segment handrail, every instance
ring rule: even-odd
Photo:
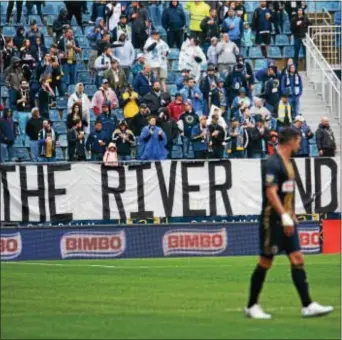
[[[328,15],[330,22],[330,23],[324,18],[323,17],[324,22],[326,25],[330,25],[332,21],[332,17],[328,10],[326,8],[322,8],[322,12],[326,14],[328,14]]]

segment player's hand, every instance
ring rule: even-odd
[[[281,215],[281,220],[284,230],[285,235],[289,237],[293,235],[294,231],[294,222],[290,215],[287,213],[285,213]]]

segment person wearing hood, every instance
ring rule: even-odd
[[[335,155],[337,145],[336,142],[334,134],[330,126],[329,119],[327,116],[322,117],[322,118],[318,128],[315,133],[317,146],[319,152],[319,156],[322,157],[334,157]]]
[[[184,37],[184,31],[186,24],[186,18],[185,13],[182,7],[179,3],[179,1],[170,1],[169,7],[164,10],[162,16],[162,25],[167,33],[167,43],[170,48],[172,48],[175,46],[179,49],[181,49]]]
[[[183,97],[181,93],[179,92],[178,91],[175,95],[175,100],[171,102],[168,106],[168,113],[171,119],[172,118],[176,123],[179,119],[180,115],[184,112],[185,108]]]
[[[238,63],[234,68],[232,72],[228,75],[225,81],[225,86],[227,93],[227,97],[229,106],[231,106],[233,101],[235,97],[239,95],[240,88],[243,87],[246,89],[248,85],[246,76],[243,72],[244,67],[242,64]]]
[[[129,15],[129,20],[132,24],[132,43],[135,49],[139,49],[142,50],[146,41],[145,23],[148,19],[149,15],[148,11],[143,5],[142,1],[133,1],[131,7]]]
[[[224,33],[222,37],[222,40],[218,43],[216,47],[216,51],[218,56],[218,70],[220,73],[224,73],[227,77],[227,75],[233,68],[236,63],[236,58],[239,53],[239,49],[237,45],[232,41],[230,41],[230,38],[228,33]]]
[[[123,108],[123,112],[126,123],[130,126],[131,121],[133,117],[137,115],[139,112],[139,102],[138,97],[139,97],[138,93],[133,90],[133,88],[132,84],[129,84],[124,93],[123,91],[122,97],[123,105],[122,103]]]
[[[131,28],[127,23],[127,17],[125,14],[121,14],[120,17],[119,21],[116,27],[111,31],[113,40],[116,41],[118,40],[121,33],[124,33],[128,40],[132,41],[132,32]]]
[[[84,123],[83,124],[85,133],[89,134],[90,130],[90,115],[91,103],[88,96],[84,91],[84,87],[83,83],[77,83],[75,87],[75,91],[69,96],[67,106],[68,113],[69,115],[72,111],[73,106],[77,103],[80,106],[81,110],[81,119]]]
[[[118,156],[116,144],[111,142],[112,143],[109,143],[108,147],[103,157],[103,162],[105,166],[113,167],[117,167],[118,165]]]
[[[248,22],[244,22],[243,27],[242,39],[241,41],[243,46],[247,47],[248,48],[253,46],[254,44],[254,36]]]
[[[210,6],[203,1],[197,0],[193,0],[195,1],[190,1],[186,2],[185,9],[185,10],[189,12],[190,16],[190,27],[191,35],[196,38],[201,40],[202,36],[201,23],[203,19],[209,15],[210,10]]]
[[[55,161],[56,153],[56,148],[59,144],[58,140],[58,136],[52,126],[52,122],[49,120],[45,119],[43,122],[43,127],[40,132],[39,134],[38,141],[39,139],[40,156],[39,161],[48,162],[53,162]]]
[[[254,76],[254,72],[252,67],[250,63],[248,61],[247,63],[245,59],[242,55],[238,55],[237,58],[237,63],[243,65],[243,68],[242,73],[244,73],[247,81],[247,85],[246,92],[248,97],[252,100],[252,93],[254,89],[255,80]]]
[[[300,147],[295,156],[296,157],[310,157],[310,147],[309,140],[313,138],[314,136],[309,126],[302,115],[299,115],[295,117],[294,122],[292,126],[294,129],[298,131],[301,136],[301,138]]]
[[[26,127],[26,133],[30,140],[31,160],[34,162],[38,162],[40,156],[39,155],[39,140],[38,142],[39,134],[40,132],[43,127],[43,120],[40,116],[40,114],[39,109],[36,107],[32,109],[32,115],[30,119],[28,121]]]
[[[150,116],[148,125],[143,128],[140,135],[139,140],[139,160],[166,160],[168,152],[166,149],[167,142],[167,138],[165,133],[160,127],[156,126],[157,119],[153,116]]]
[[[16,34],[13,39],[14,44],[17,48],[19,50],[23,45],[23,43],[25,39],[25,30],[24,26],[20,26],[22,25],[18,26],[16,30]]]
[[[24,77],[23,72],[21,65],[21,61],[19,57],[14,56],[11,61],[11,65],[4,71],[5,77],[5,85],[8,89],[9,97],[9,104],[12,110],[16,110],[16,91],[20,91],[21,82]]]
[[[47,48],[43,45],[40,37],[36,37],[36,41],[34,45],[32,45],[31,50],[31,54],[35,60],[37,64],[41,64],[43,62],[44,58],[44,57],[47,53]]]
[[[36,39],[39,38],[40,38],[41,45],[45,46],[45,42],[43,33],[40,31],[36,20],[34,19],[30,21],[30,29],[26,34],[26,39],[29,39],[31,43],[31,46],[36,46]]]
[[[145,57],[143,53],[139,53],[136,58],[136,60],[134,64],[133,64],[131,68],[131,72],[133,75],[133,79],[143,70],[145,63]]]
[[[281,92],[288,95],[289,101],[293,108],[293,117],[300,114],[300,98],[303,93],[303,84],[302,79],[296,68],[297,67],[293,64],[288,67],[288,72],[283,75],[281,79]]]
[[[126,78],[128,79],[130,71],[130,70],[135,59],[135,51],[133,46],[130,40],[128,40],[125,33],[121,31],[118,42],[122,45],[117,47],[114,50],[114,56],[119,60],[120,66],[125,73],[126,74]]]
[[[59,41],[63,34],[63,30],[67,25],[71,27],[71,23],[69,19],[68,20],[67,10],[64,8],[62,8],[59,13],[58,17],[54,20],[52,28],[53,31],[56,35],[56,41]]]
[[[270,66],[269,69],[268,74],[268,78],[265,82],[263,86],[262,95],[261,95],[265,100],[267,109],[272,112],[274,108],[278,103],[280,99],[280,96],[281,92],[279,79],[277,77],[277,73],[276,66]]]
[[[121,161],[128,161],[132,159],[131,155],[132,151],[132,146],[134,145],[135,141],[135,137],[132,131],[128,128],[128,123],[124,120],[119,122],[118,127],[118,128],[114,130],[112,137],[112,142],[116,143],[118,155],[118,159]]]
[[[14,2],[16,2],[16,10],[17,8],[16,15],[16,22],[18,25],[21,21],[22,12],[23,2],[22,0],[18,0],[14,1],[15,0],[9,0],[8,3],[6,14],[6,23],[8,24],[10,21],[10,17],[11,17],[14,5]]]
[[[106,138],[106,134],[102,127],[102,124],[100,120],[96,120],[95,124],[95,128],[94,131],[89,134],[86,143],[86,150],[88,150],[92,161],[102,161],[103,157],[108,140]]]
[[[5,162],[6,160],[11,161],[13,160],[13,145],[15,141],[16,137],[16,127],[12,117],[12,110],[8,108],[5,108],[2,116],[0,119],[0,162]]]
[[[161,86],[160,82],[156,81],[155,81],[153,85],[152,91],[148,93],[142,98],[142,102],[144,102],[149,108],[151,112],[151,115],[157,116],[159,108],[164,107],[166,107],[171,101],[171,97],[169,93],[170,92],[165,92],[161,90]]]
[[[105,136],[107,141],[111,141],[113,133],[117,125],[118,121],[116,115],[110,111],[109,104],[105,103],[102,106],[102,113],[98,116],[97,120],[101,121],[103,130],[105,132]]]

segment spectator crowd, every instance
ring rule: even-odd
[[[52,37],[46,31],[44,10],[53,6],[46,1],[26,1],[26,16],[21,1],[9,1],[6,12],[6,25],[2,25],[0,34],[1,66],[6,97],[2,95],[0,126],[1,162],[18,160],[14,150],[27,148],[30,161],[52,162],[60,159],[57,154],[62,149],[66,150],[63,159],[71,161],[101,161],[110,166],[115,166],[121,161],[139,160],[188,159],[263,158],[277,151],[279,129],[291,125],[302,134],[301,146],[296,157],[310,157],[310,140],[315,137],[319,156],[333,156],[336,149],[334,135],[330,127],[328,117],[324,117],[314,133],[301,113],[301,98],[305,90],[299,70],[299,56],[310,21],[307,16],[305,1],[261,1],[249,18],[243,1],[197,1],[184,2],[136,1],[94,1],[89,11],[85,1],[65,1],[51,24]],[[282,34],[288,22],[294,41],[294,55],[281,67],[268,55],[276,35]],[[262,66],[257,68],[246,57],[255,48]],[[14,29],[12,36],[4,31],[9,27]],[[16,15],[12,18],[14,4],[16,4]],[[27,20],[28,25],[21,24]]]

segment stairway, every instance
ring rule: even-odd
[[[331,117],[330,113],[328,108],[323,101],[321,96],[317,94],[312,85],[306,76],[305,72],[300,72],[302,78],[303,84],[303,94],[300,101],[301,105],[301,112],[309,126],[311,127],[312,133],[316,131],[320,122],[321,116],[328,116],[330,119],[330,124],[335,136],[336,140],[337,148],[337,152],[341,152],[341,136],[340,125],[337,120]],[[313,152],[312,156],[317,156],[317,151],[316,147],[312,147]]]

